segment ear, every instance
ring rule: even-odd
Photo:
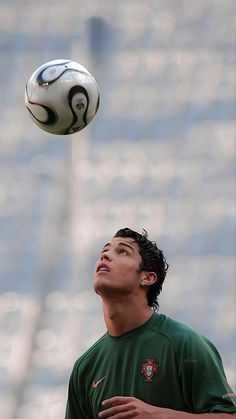
[[[145,286],[150,286],[154,284],[157,280],[157,276],[155,272],[142,272],[142,277],[141,279],[140,286],[144,287]]]

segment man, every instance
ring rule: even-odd
[[[126,228],[118,231],[111,241],[104,246],[96,266],[94,276],[94,290],[102,298],[104,317],[108,332],[76,361],[70,379],[66,415],[66,419],[90,419],[97,418],[130,419],[134,418],[147,419],[188,419],[200,414],[205,419],[226,419],[232,417],[236,411],[235,396],[227,382],[219,353],[209,340],[199,335],[186,326],[154,311],[158,306],[157,297],[161,291],[168,267],[162,251],[157,248],[156,244],[148,239],[146,231],[141,234]]]

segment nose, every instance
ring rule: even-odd
[[[111,261],[111,256],[109,252],[110,251],[107,251],[101,254],[101,258],[100,258],[102,262],[104,260]]]

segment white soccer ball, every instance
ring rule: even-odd
[[[99,89],[96,80],[85,67],[76,62],[64,59],[60,59],[48,62],[38,68],[31,76],[26,86],[25,93],[25,104],[34,123],[42,129],[52,134],[63,135],[72,134],[83,129],[94,118],[99,106]]]

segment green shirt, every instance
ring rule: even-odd
[[[161,314],[154,313],[150,319],[143,325],[118,337],[111,336],[107,333],[99,340],[82,356],[76,361],[70,379],[66,415],[66,419],[89,419],[98,418],[98,413],[103,410],[102,401],[114,396],[132,396],[152,405],[183,411],[195,413],[214,412],[236,412],[235,397],[227,382],[219,353],[209,340],[199,335],[188,327]]]

